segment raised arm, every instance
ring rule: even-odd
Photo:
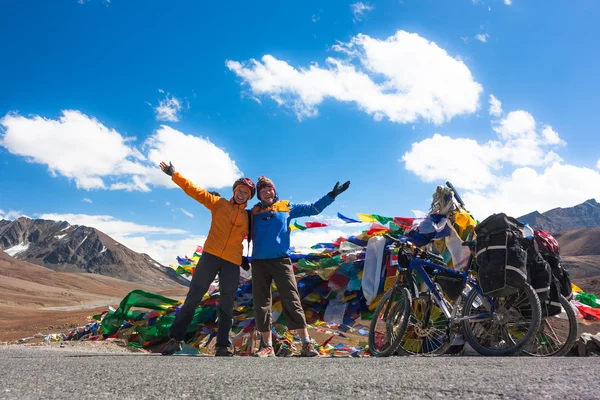
[[[311,204],[290,204],[290,219],[311,216],[319,214],[328,206],[333,203],[333,202],[338,195],[347,190],[350,184],[350,181],[348,181],[340,186],[338,181],[333,190],[323,197],[316,202]]]
[[[210,193],[204,189],[194,185],[192,182],[186,179],[179,173],[175,171],[174,166],[170,162],[168,166],[167,164],[161,161],[160,166],[161,170],[166,174],[171,176],[172,181],[182,188],[186,194],[202,204],[210,210],[214,208],[215,204],[219,201],[220,197]]]

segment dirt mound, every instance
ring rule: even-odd
[[[135,289],[140,289],[158,293],[162,293],[165,288],[126,281],[96,274],[59,272],[18,260],[0,252],[0,341],[12,340],[38,333],[53,333],[79,326],[85,325],[87,316],[107,310],[109,305],[116,306],[126,294]],[[167,295],[177,298],[185,296],[187,288],[180,286],[169,290]]]
[[[568,231],[553,235],[558,241],[561,247],[561,255],[566,256],[583,256],[600,255],[600,228],[594,228],[592,229],[580,229]]]

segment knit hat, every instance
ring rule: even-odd
[[[276,195],[276,191],[275,187],[273,183],[269,178],[262,176],[258,177],[258,181],[256,186],[258,198],[260,201],[260,193],[261,189],[267,187],[271,187],[275,193],[275,197]]]

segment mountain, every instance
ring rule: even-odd
[[[561,248],[561,255],[566,256],[600,256],[600,228],[591,228],[589,229],[579,229],[558,233],[554,233],[553,235],[558,241]]]
[[[590,199],[581,204],[572,207],[564,208],[556,208],[542,213],[535,211],[517,219],[523,223],[527,222],[531,227],[553,233],[585,228],[600,228],[600,204],[594,199]]]
[[[84,272],[98,274],[133,282],[137,282],[154,286],[169,287],[190,284],[187,280],[179,276],[170,268],[164,267],[146,254],[137,253],[116,241],[99,230],[90,227],[71,225],[64,221],[54,221],[22,217],[14,221],[0,220],[0,250],[15,258],[59,272]]]
[[[592,228],[588,229],[580,229],[559,233],[552,234],[558,241],[561,247],[562,265],[570,272],[573,282],[586,291],[596,294],[600,294],[600,228]]]

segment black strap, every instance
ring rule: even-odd
[[[252,214],[251,210],[245,210],[247,211],[248,219],[248,232],[247,236],[248,246],[250,246],[250,243],[252,239]]]

